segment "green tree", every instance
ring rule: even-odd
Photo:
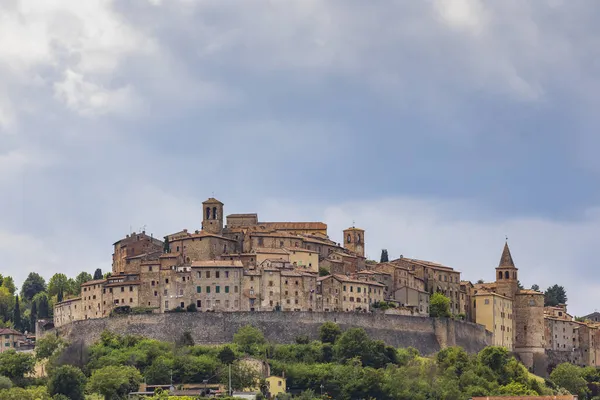
[[[242,389],[255,386],[260,377],[259,373],[253,368],[246,364],[240,362],[236,362],[231,365],[231,385],[233,390],[244,390]],[[227,384],[229,379],[228,369],[223,369],[220,375],[220,380],[222,384]]]
[[[437,318],[443,318],[441,317],[447,318],[451,316],[450,309],[450,299],[441,293],[437,292],[431,295],[430,300],[430,316]]]
[[[534,283],[531,287],[531,290],[539,291],[540,289],[539,285],[535,284]]]
[[[56,352],[65,347],[66,343],[60,336],[49,334],[42,337],[36,341],[35,352],[36,359],[41,360],[49,358]]]
[[[37,318],[37,304],[36,302],[32,302],[31,306],[30,315],[30,330],[34,333],[35,333]]]
[[[129,366],[107,366],[94,371],[88,381],[87,386],[88,392],[97,393],[103,395],[106,400],[115,400],[126,399],[129,392],[133,391],[137,391],[142,378],[141,374],[136,368]]]
[[[238,330],[234,335],[233,342],[239,346],[241,350],[247,353],[252,353],[256,350],[256,346],[262,345],[266,343],[263,333],[258,329],[250,325],[246,325]]]
[[[173,365],[172,360],[165,357],[157,357],[153,362],[144,372],[144,376],[148,384],[165,384],[170,383],[172,368],[173,370]]]
[[[42,319],[50,317],[49,302],[48,296],[46,292],[40,292],[35,295],[32,300],[34,302],[37,304],[37,308],[38,318]]]
[[[319,335],[321,342],[326,343],[331,343],[331,344],[335,343],[338,338],[342,333],[341,329],[338,324],[334,323],[330,321],[326,321],[319,329]]]
[[[229,346],[225,346],[219,351],[218,356],[218,357],[221,362],[222,363],[226,365],[231,364],[235,361],[236,357],[234,352],[233,351]]]
[[[30,272],[23,284],[21,290],[21,298],[29,302],[36,294],[42,292],[46,290],[46,283],[43,277],[38,274],[34,272]]]
[[[15,297],[10,293],[9,289],[3,286],[0,286],[0,322],[5,322],[11,320],[13,316],[12,313],[14,306]]]
[[[50,279],[48,283],[47,293],[50,297],[54,296],[58,296],[60,294],[64,295],[65,293],[69,293],[70,288],[69,279],[65,274],[61,273],[55,273]]]
[[[103,279],[103,277],[102,270],[99,268],[97,268],[94,273],[93,280],[98,280]]]
[[[370,340],[364,329],[358,328],[351,328],[344,332],[336,341],[334,347],[334,353],[338,361],[344,362],[355,357],[362,357],[364,350],[368,351]]]
[[[165,236],[164,239],[163,248],[163,252],[166,253],[170,253],[170,245],[168,236]]]
[[[192,302],[186,307],[186,311],[189,312],[198,312],[196,304]]]
[[[32,372],[35,364],[35,359],[31,354],[11,350],[0,353],[0,375],[7,377],[16,383],[21,382],[24,376]]]
[[[84,271],[84,272],[79,273],[76,277],[74,283],[75,285],[73,289],[73,293],[71,294],[75,295],[79,294],[81,291],[81,286],[82,284],[92,280],[94,278],[90,274]]]
[[[16,296],[15,297],[15,305],[13,311],[13,321],[15,329],[21,331],[22,329],[22,324],[20,308],[19,299],[18,295]]]
[[[16,286],[15,286],[13,278],[10,276],[5,276],[7,277],[3,277],[1,285],[7,289],[8,289],[12,296],[13,295],[14,295],[16,291]]]
[[[13,385],[12,381],[7,377],[3,376],[0,376],[0,390],[5,389],[10,389]]]
[[[569,363],[562,363],[555,368],[550,375],[550,380],[558,386],[568,390],[570,393],[578,395],[581,399],[585,399],[589,391],[588,388],[587,383],[583,376],[584,372],[584,369]]]
[[[319,276],[321,277],[330,275],[330,271],[327,268],[323,267],[319,267]]]
[[[567,304],[567,297],[566,292],[563,286],[560,286],[556,284],[547,289],[544,295],[544,306],[556,306],[559,304]]]
[[[80,369],[70,365],[63,365],[65,366],[60,366],[54,369],[48,381],[48,390],[51,396],[62,395],[71,400],[84,400],[85,398],[84,392],[86,383],[86,377]]]
[[[382,263],[389,262],[388,250],[386,249],[382,249],[381,253],[380,262]]]

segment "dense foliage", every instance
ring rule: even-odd
[[[98,342],[88,348],[81,343],[68,344],[50,335],[41,340],[38,357],[48,360],[46,380],[27,378],[34,365],[34,357],[30,354],[10,352],[0,354],[0,399],[83,399],[84,393],[107,399],[125,399],[130,391],[137,391],[141,381],[151,384],[219,383],[227,384],[230,367],[234,391],[252,388],[267,390],[257,370],[248,365],[247,358],[268,361],[273,375],[285,375],[289,392],[282,399],[294,397],[307,400],[324,397],[339,399],[467,399],[474,396],[503,395],[544,395],[564,393],[568,390],[579,395],[581,400],[596,398],[600,384],[600,375],[596,369],[560,364],[546,381],[532,375],[505,349],[500,347],[488,347],[471,356],[458,347],[447,348],[430,357],[423,357],[413,348],[395,348],[370,338],[364,330],[355,328],[342,331],[339,326],[330,322],[320,327],[320,340],[314,341],[299,336],[296,344],[270,344],[258,329],[248,326],[241,328],[235,336],[234,343],[224,346],[198,346],[183,338],[169,343],[133,336],[123,336],[105,331]],[[155,398],[168,399],[168,393],[163,393]]]

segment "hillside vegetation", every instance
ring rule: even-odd
[[[202,383],[205,379],[210,383],[227,383],[229,363],[232,371],[232,384],[235,391],[255,386],[266,392],[265,380],[245,361],[248,357],[269,362],[272,375],[285,375],[289,393],[278,396],[284,398],[385,399],[467,399],[473,396],[502,395],[537,395],[567,393],[559,385],[574,391],[585,399],[593,394],[588,384],[594,381],[593,370],[560,365],[552,376],[552,380],[544,381],[531,376],[525,368],[502,347],[487,347],[477,354],[470,355],[460,348],[447,348],[430,357],[423,357],[413,348],[398,349],[370,339],[363,329],[350,329],[344,332],[334,323],[326,323],[321,328],[319,341],[310,341],[305,337],[298,337],[295,344],[283,345],[268,343],[260,331],[250,326],[240,328],[232,344],[224,346],[195,346],[189,334],[185,334],[174,344],[133,336],[123,336],[105,331],[98,342],[88,348],[78,343],[69,344],[51,335],[39,340],[37,356],[47,360],[48,379],[33,379],[25,377],[35,363],[31,355],[7,352],[0,355],[0,399],[83,399],[94,394],[107,399],[124,399],[130,391],[136,391],[143,380],[150,384],[169,384]],[[165,393],[158,398],[169,398]]]

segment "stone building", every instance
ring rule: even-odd
[[[25,344],[25,335],[22,333],[10,328],[0,328],[0,353],[9,350],[16,350],[18,351],[21,346]]]
[[[59,326],[78,320],[85,319],[81,317],[82,306],[81,297],[77,297],[75,298],[67,299],[54,305],[54,322],[55,326]]]
[[[532,370],[537,370],[541,367],[539,362],[544,356],[544,293],[532,290],[519,289],[518,280],[518,270],[515,265],[507,243],[505,243],[499,264],[495,270],[496,278],[494,282],[488,283],[478,283],[474,285],[471,299],[475,316],[475,322],[494,328],[492,332],[496,335],[505,335],[503,331],[498,332],[497,327],[502,325],[510,327],[511,323],[503,319],[503,314],[499,314],[491,308],[480,310],[481,306],[480,299],[482,293],[494,293],[503,297],[506,303],[511,301],[512,339],[514,351],[525,365]],[[500,340],[495,336],[495,343]]]
[[[453,268],[436,263],[428,261],[399,257],[401,258],[391,261],[390,263],[402,268],[406,271],[410,271],[414,277],[415,280],[420,279],[423,283],[423,290],[431,294],[435,292],[441,292],[451,300],[450,308],[451,314],[459,314],[465,309],[461,302],[461,285],[460,272],[453,269]],[[404,276],[409,277],[408,272],[406,272]],[[421,289],[415,286],[416,289]]]
[[[118,241],[113,244],[114,250],[112,257],[112,269],[113,273],[118,273],[125,272],[126,262],[128,258],[155,252],[161,252],[163,248],[163,242],[150,236],[146,235],[145,230],[140,233],[131,233],[124,238]]]
[[[331,275],[318,278],[317,293],[322,296],[322,307],[323,311],[361,311],[368,312],[372,303],[384,301],[384,291],[385,285],[377,282],[354,279],[344,275]]]

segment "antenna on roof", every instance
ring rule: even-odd
[[[506,243],[508,241],[508,237],[506,234],[505,237]]]
[[[355,226],[355,222],[353,219],[352,224],[353,229]]]

